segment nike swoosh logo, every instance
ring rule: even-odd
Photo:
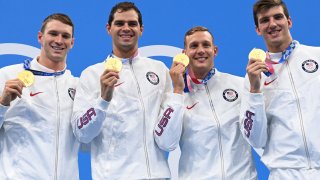
[[[114,87],[120,86],[120,85],[124,83],[125,82],[120,82],[122,83],[115,84]]]
[[[199,103],[200,102],[197,102],[191,106],[189,106],[185,107],[189,110],[193,108],[195,105]]]
[[[32,97],[37,95],[41,93],[42,93],[44,92],[40,92],[34,93],[30,92],[30,96]]]
[[[264,84],[266,86],[267,86],[276,80],[278,78],[273,79],[273,80],[269,82],[265,81]]]

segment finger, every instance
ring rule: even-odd
[[[12,97],[13,100],[17,95],[20,99],[22,94],[23,93],[20,93],[17,89],[8,87],[5,88],[6,92],[5,94],[7,94],[4,96],[8,95]]]
[[[103,80],[108,79],[112,77],[114,77],[118,79],[119,79],[119,74],[116,72],[110,71],[105,74],[102,74],[100,78],[100,80]]]
[[[108,78],[101,81],[102,85],[106,86],[107,87],[111,87],[115,85],[117,83],[118,79],[116,77],[112,76]]]
[[[6,87],[10,88],[8,89],[13,89],[17,90],[20,94],[22,94],[22,90],[24,86],[23,82],[22,84],[20,80],[16,81],[8,81],[5,86]]]

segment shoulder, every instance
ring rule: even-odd
[[[102,73],[104,69],[104,62],[100,62],[100,63],[95,64],[88,67],[82,71],[80,78],[84,77],[85,76],[100,76]]]
[[[19,71],[23,70],[23,64],[15,64],[11,65],[3,67],[0,69],[2,72]]]
[[[15,65],[11,65],[3,67],[0,69],[0,73],[1,79],[11,79],[17,77],[17,74],[22,71],[24,70],[23,65],[24,64],[13,64]]]
[[[305,51],[313,52],[316,53],[320,53],[320,47],[314,46],[305,45],[303,44],[299,44],[298,49]]]
[[[143,62],[149,64],[147,65],[152,65],[156,66],[160,68],[168,69],[167,67],[162,61],[146,57],[141,57],[141,59]]]
[[[226,80],[233,82],[243,83],[244,79],[243,77],[238,76],[227,73],[217,71],[217,74],[221,79]]]

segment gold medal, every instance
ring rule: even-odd
[[[111,57],[112,58],[108,58],[105,63],[105,69],[117,72],[120,72],[122,68],[122,62],[119,58],[115,58]]]
[[[35,79],[35,78],[32,72],[25,70],[21,72],[18,75],[18,79],[22,81],[26,87],[31,86],[33,83]]]
[[[188,66],[189,62],[189,57],[185,54],[183,53],[179,53],[181,54],[177,54],[173,59],[173,61],[178,63],[182,63],[185,67]]]
[[[254,50],[253,48],[249,54],[248,58],[251,59],[257,59],[263,61],[265,61],[266,57],[266,55],[265,51],[261,50],[263,49],[254,48]]]

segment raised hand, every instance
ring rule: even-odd
[[[182,94],[185,86],[184,83],[183,74],[185,70],[186,67],[182,64],[181,63],[173,62],[172,66],[169,72],[172,80],[173,81],[174,93],[177,93]]]
[[[106,69],[100,77],[101,93],[101,97],[105,100],[109,102],[111,101],[114,89],[114,86],[117,82],[119,78],[119,76],[118,72],[107,70]]]
[[[260,93],[261,79],[261,73],[263,72],[267,72],[268,70],[268,68],[264,61],[263,61],[256,59],[249,59],[249,61],[246,70],[249,78],[250,84],[250,92],[253,93]]]
[[[10,106],[10,103],[18,97],[21,98],[23,87],[25,87],[25,84],[24,86],[23,82],[16,78],[17,79],[8,80],[5,84],[2,95],[1,94],[0,100],[0,104],[1,104],[5,106]]]

